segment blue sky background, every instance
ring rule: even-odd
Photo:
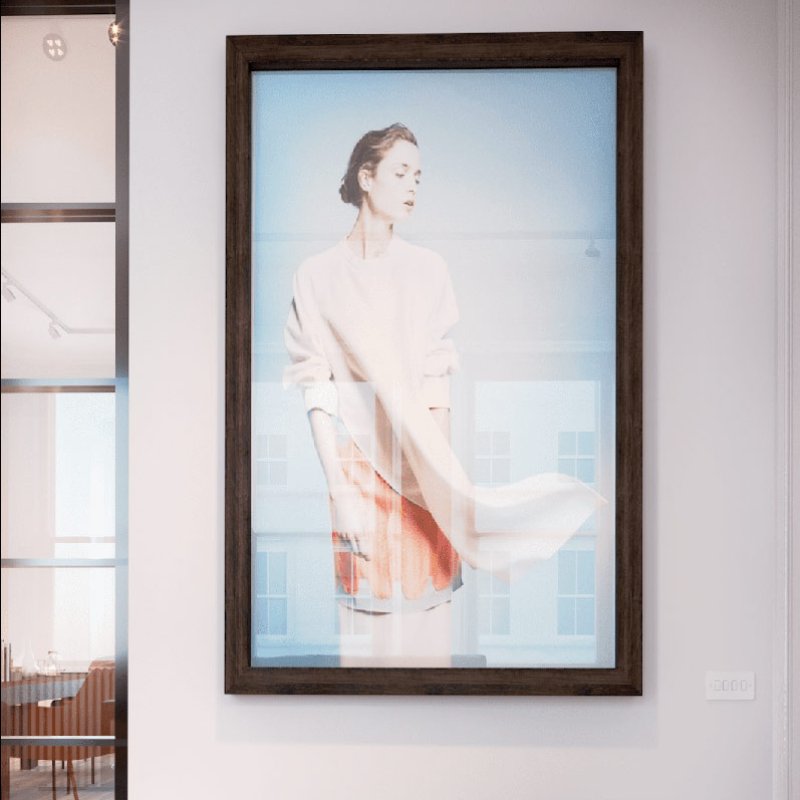
[[[615,71],[611,69],[551,69],[543,70],[351,71],[325,72],[260,72],[253,75],[255,234],[344,234],[352,223],[352,209],[339,201],[338,186],[355,142],[366,131],[401,121],[413,130],[421,147],[423,177],[417,211],[405,228],[407,237],[474,231],[496,234],[512,231],[558,232],[573,231],[611,232],[614,228],[615,144]]]
[[[302,259],[339,241],[351,228],[357,211],[339,199],[338,188],[354,144],[367,131],[401,121],[413,130],[420,144],[423,175],[414,215],[397,229],[400,236],[436,249],[448,262],[462,313],[459,337],[484,341],[494,313],[507,320],[509,303],[522,303],[518,330],[508,331],[512,338],[607,340],[613,337],[613,322],[616,138],[616,73],[606,69],[580,69],[400,71],[258,72],[253,75],[253,156],[254,314],[256,351],[279,349],[290,298],[292,274]],[[588,269],[584,253],[591,237],[598,241],[603,256]],[[524,334],[532,306],[538,327]],[[565,321],[574,320],[577,328],[565,331]],[[469,305],[480,297],[480,313]],[[508,276],[499,286],[500,270]]]

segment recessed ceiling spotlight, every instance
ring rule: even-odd
[[[115,46],[119,43],[122,33],[122,29],[120,25],[114,20],[108,27],[108,36],[111,43]]]
[[[52,60],[59,61],[65,58],[67,50],[65,41],[61,35],[51,33],[44,36],[43,41],[43,50],[46,56]]]

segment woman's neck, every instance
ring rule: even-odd
[[[346,238],[351,250],[362,259],[366,259],[378,257],[384,254],[393,236],[393,223],[378,219],[362,210],[359,214],[353,228]]]

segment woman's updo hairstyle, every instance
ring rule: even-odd
[[[360,208],[363,197],[363,193],[358,180],[359,173],[363,168],[372,173],[376,168],[388,150],[398,141],[402,140],[418,146],[415,136],[404,124],[396,123],[382,129],[370,131],[361,137],[355,146],[350,157],[346,172],[341,182],[339,190],[342,201]]]

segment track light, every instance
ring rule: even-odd
[[[55,340],[59,339],[66,335],[110,335],[114,333],[114,327],[81,327],[69,325],[52,309],[46,305],[12,275],[8,274],[4,268],[2,274],[2,283],[0,290],[4,299],[9,303],[16,299],[16,295],[20,294],[36,308],[46,318],[48,325],[48,332],[51,338]]]

